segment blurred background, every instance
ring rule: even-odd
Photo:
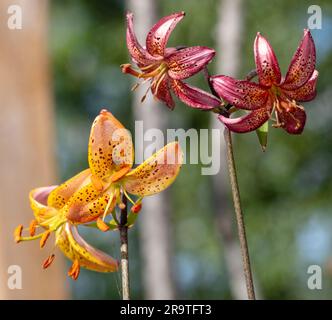
[[[82,270],[79,280],[74,282],[65,275],[70,264],[58,254],[54,264],[44,272],[40,265],[52,249],[52,243],[40,251],[37,242],[14,245],[12,238],[13,229],[20,223],[28,224],[32,217],[28,201],[28,192],[32,188],[61,182],[87,167],[87,144],[91,123],[102,107],[106,107],[129,129],[134,130],[134,120],[144,120],[144,128],[224,128],[210,114],[192,110],[178,101],[173,113],[149,98],[141,105],[142,91],[129,92],[134,80],[120,72],[120,64],[129,62],[125,39],[125,10],[134,11],[136,32],[143,43],[147,30],[162,16],[184,9],[186,16],[171,35],[169,45],[203,45],[216,48],[217,56],[209,68],[212,74],[222,73],[243,78],[254,67],[253,42],[258,31],[269,39],[275,50],[284,74],[307,25],[311,1],[215,0],[198,1],[170,0],[166,1],[146,0],[67,0],[57,1],[35,0],[2,0],[0,6],[0,146],[1,150],[0,167],[1,178],[0,191],[0,299],[44,299],[120,299],[120,274],[100,274]],[[317,99],[305,105],[308,117],[306,128],[302,136],[290,136],[283,131],[270,128],[267,152],[262,153],[255,133],[235,136],[235,154],[257,295],[262,299],[330,299],[332,294],[332,208],[331,203],[332,142],[331,111],[332,88],[330,78],[332,71],[332,2],[320,0],[315,2],[322,10],[322,28],[311,32],[316,43],[319,75]],[[130,269],[132,298],[169,299],[244,299],[246,295],[241,269],[241,261],[224,157],[224,146],[221,140],[221,172],[214,176],[201,176],[201,164],[185,164],[177,180],[167,192],[145,199],[138,223],[129,233]],[[87,240],[115,257],[119,257],[119,235],[80,228]],[[22,7],[22,30],[10,30],[7,25],[8,7],[16,3]],[[322,290],[309,290],[307,285],[309,265],[319,265],[322,269]],[[22,267],[22,290],[10,290],[7,285],[11,264]],[[196,75],[190,82],[207,90],[203,75]]]

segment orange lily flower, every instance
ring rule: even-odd
[[[108,110],[102,110],[93,123],[90,134],[88,152],[89,169],[83,171],[59,186],[44,187],[35,189],[30,192],[30,202],[35,218],[29,226],[30,237],[22,237],[23,225],[18,226],[14,233],[16,242],[28,240],[40,239],[40,247],[44,246],[51,233],[55,232],[55,243],[73,263],[68,273],[73,279],[77,279],[81,267],[100,272],[110,272],[118,270],[118,264],[116,260],[86,243],[78,234],[76,225],[96,222],[97,227],[103,231],[116,229],[118,224],[114,210],[116,205],[123,210],[122,196],[125,196],[133,205],[128,217],[128,226],[132,226],[141,208],[142,197],[158,193],[170,186],[177,176],[182,165],[183,155],[178,142],[170,143],[133,170],[134,149],[130,133],[123,126]],[[52,253],[43,264],[46,269],[55,259]],[[104,221],[105,217],[112,212],[113,219],[109,224]],[[139,197],[135,203],[128,194],[132,194]],[[44,229],[42,233],[35,235],[36,229],[40,227]]]

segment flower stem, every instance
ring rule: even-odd
[[[255,294],[252,274],[250,260],[248,245],[246,235],[245,224],[241,204],[239,188],[237,178],[234,156],[233,151],[233,147],[231,133],[229,129],[225,128],[224,135],[226,146],[227,151],[228,169],[233,200],[237,223],[239,239],[240,243],[245,278],[248,297],[249,300],[255,300]]]
[[[242,257],[244,273],[246,284],[248,299],[251,300],[255,300],[255,294],[252,274],[250,261],[249,250],[246,235],[245,224],[241,204],[239,188],[237,178],[231,133],[229,129],[225,127],[224,136],[227,153],[228,170],[233,200],[234,208],[236,216],[239,239]],[[220,98],[214,89],[210,79],[209,69],[206,66],[203,70],[204,76],[208,83],[211,93],[218,98]],[[247,74],[247,80],[250,80],[257,75],[256,69],[252,71]],[[227,111],[232,105],[226,104],[224,110],[220,109],[219,112],[224,114],[225,116],[229,116]]]
[[[122,294],[123,300],[130,300],[130,296],[129,273],[129,267],[128,244],[128,227],[126,226],[127,222],[127,200],[125,196],[123,196],[122,201],[125,206],[123,209],[121,209],[119,229],[120,233],[120,243],[121,263],[121,267],[122,289]]]

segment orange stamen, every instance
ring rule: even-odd
[[[46,269],[51,265],[55,258],[55,255],[53,254],[51,254],[43,263],[42,265],[43,269]]]
[[[130,74],[134,76],[139,78],[139,77],[141,73],[140,73],[133,69],[131,65],[129,64],[124,64],[120,66],[123,74],[124,73]]]
[[[40,248],[43,248],[45,245],[51,233],[51,232],[52,231],[49,230],[45,231],[42,235],[42,236],[40,240]]]
[[[72,278],[73,280],[77,280],[78,277],[80,272],[80,266],[78,260],[75,260],[72,265],[68,272],[68,276]]]
[[[101,231],[105,232],[109,230],[111,228],[100,218],[98,218],[96,222],[97,226]]]
[[[21,224],[19,225],[18,225],[14,231],[14,240],[17,244],[18,243],[21,241],[21,237],[23,228],[23,225]]]
[[[29,228],[29,233],[32,238],[35,234],[37,225],[37,221],[36,220],[32,220],[30,223]]]
[[[142,207],[142,204],[140,203],[136,203],[138,204],[134,204],[131,208],[131,212],[135,213],[139,213]]]

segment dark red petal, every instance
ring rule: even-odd
[[[177,80],[181,80],[190,77],[203,69],[205,65],[207,65],[215,55],[215,50],[206,47],[200,46],[196,46],[194,47],[190,47],[176,51],[167,58],[165,60],[169,67],[168,73],[170,77]]]
[[[159,84],[157,88],[154,86],[150,88],[154,96],[158,99],[165,103],[169,109],[173,110],[175,106],[174,101],[171,94],[169,86],[169,80],[167,76],[159,83]]]
[[[244,133],[256,130],[257,129],[267,121],[270,117],[270,113],[268,109],[269,108],[263,108],[255,110],[254,110],[247,114],[241,117],[235,118],[228,118],[221,115],[218,116],[218,119],[225,124],[226,127],[230,130],[234,132],[240,133]]]
[[[284,109],[282,109],[282,112],[278,111],[279,122],[283,123],[282,128],[286,131],[291,134],[301,134],[304,128],[306,121],[306,115],[305,110],[301,107],[293,107],[291,110],[287,111]]]
[[[179,21],[184,17],[185,13],[183,12],[180,12],[164,17],[157,22],[152,28],[149,32],[146,39],[146,46],[147,50],[151,55],[156,56],[164,56],[165,52],[165,47],[171,33]]]
[[[179,80],[171,80],[171,85],[174,92],[179,99],[190,107],[200,109],[207,110],[212,109],[220,105],[221,101],[209,93],[206,92],[198,88],[189,85]]]
[[[304,102],[309,101],[315,98],[316,94],[316,85],[318,77],[318,72],[319,71],[315,70],[310,79],[304,85],[297,89],[291,90],[285,90],[281,91],[287,96],[287,98],[301,102]]]
[[[313,39],[309,30],[305,28],[304,35],[292,59],[287,73],[284,81],[281,87],[287,90],[291,90],[296,89],[304,85],[310,78],[315,69],[316,59],[316,54],[315,45]]]
[[[259,32],[257,34],[254,45],[254,51],[256,66],[260,84],[267,87],[271,86],[273,84],[279,84],[281,80],[281,74],[279,66],[278,61],[272,48],[267,39],[263,37]]]
[[[263,88],[259,85],[255,83],[243,80],[237,80],[231,77],[220,75],[222,76],[215,76],[211,77],[211,80],[213,87],[220,97],[226,100],[231,104],[241,109],[252,110],[262,108],[266,103],[269,94],[268,91]]]
[[[128,50],[131,56],[131,57],[134,61],[136,63],[140,66],[152,64],[152,63],[157,61],[157,59],[156,58],[151,56],[139,43],[135,35],[133,28],[133,14],[129,12],[128,12],[126,16],[127,18],[127,28],[126,37]]]

